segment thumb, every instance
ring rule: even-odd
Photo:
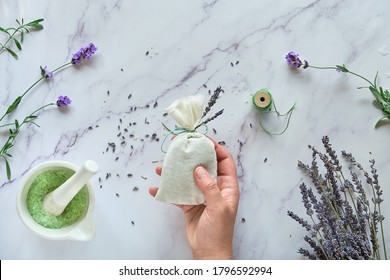
[[[206,200],[207,205],[211,205],[223,199],[216,181],[210,176],[208,172],[204,167],[200,166],[199,166],[195,168],[194,172],[194,176],[195,182],[204,195]]]

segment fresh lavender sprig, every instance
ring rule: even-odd
[[[66,96],[59,96],[59,97],[56,103],[50,103],[40,107],[34,111],[26,117],[25,117],[20,124],[16,118],[14,122],[6,124],[0,126],[0,128],[5,127],[12,126],[14,127],[9,129],[9,134],[8,138],[0,150],[0,157],[4,159],[6,166],[6,174],[9,181],[11,178],[11,169],[8,158],[13,156],[9,153],[11,149],[14,145],[16,138],[19,134],[22,126],[26,124],[33,124],[39,127],[39,126],[35,121],[38,116],[38,112],[48,107],[56,105],[58,107],[67,107],[72,101]]]
[[[36,111],[25,118],[23,122],[20,125],[16,120],[14,123],[2,124],[1,123],[6,117],[10,115],[19,107],[21,102],[26,95],[37,85],[43,80],[47,80],[53,78],[54,74],[59,71],[70,65],[76,65],[80,64],[84,60],[89,60],[91,57],[97,50],[96,46],[92,43],[89,43],[86,47],[80,48],[80,50],[73,54],[72,59],[68,62],[56,68],[52,71],[48,71],[47,66],[44,67],[40,66],[41,77],[36,81],[26,90],[21,95],[17,97],[0,118],[0,128],[12,125],[15,125],[15,128],[9,130],[9,135],[8,139],[5,143],[0,151],[0,157],[5,160],[7,177],[9,179],[11,178],[11,174],[10,169],[8,158],[13,156],[9,153],[9,149],[13,146],[14,139],[18,134],[22,125],[27,123],[31,123],[36,117],[35,115]],[[56,105],[59,107],[65,107],[69,105],[71,101],[68,97],[64,96],[60,96],[56,103],[51,103],[39,108],[38,111],[50,105]]]
[[[351,165],[350,169],[351,181],[344,176],[342,167],[336,153],[329,142],[329,138],[325,136],[322,140],[326,153],[322,153],[311,146],[313,160],[310,166],[299,161],[297,165],[309,175],[317,193],[316,195],[311,187],[307,187],[304,183],[300,185],[303,204],[306,210],[306,214],[310,217],[311,223],[298,216],[291,211],[286,213],[310,232],[310,238],[307,234],[304,238],[314,252],[301,248],[297,251],[310,259],[382,259],[381,250],[384,254],[384,259],[387,259],[387,255],[384,234],[383,222],[384,217],[381,213],[380,206],[383,201],[382,197],[383,193],[379,185],[377,171],[374,165],[375,161],[371,159],[371,176],[353,156],[343,151],[342,155]],[[324,175],[319,174],[317,159],[324,164],[325,171]],[[371,187],[373,196],[371,201],[365,191],[367,187]],[[364,175],[365,182],[361,182],[355,168]],[[382,237],[380,243],[378,237],[379,233]]]
[[[337,65],[334,67],[322,67],[310,65],[307,60],[302,61],[299,57],[299,54],[291,50],[285,57],[285,58],[289,65],[296,69],[300,68],[302,65],[302,68],[324,69],[336,70],[337,72],[348,73],[361,79],[368,83],[368,87],[358,87],[358,89],[367,88],[370,90],[374,97],[373,103],[375,107],[381,110],[384,116],[378,120],[375,126],[376,129],[383,124],[387,119],[387,123],[390,123],[390,94],[389,90],[385,90],[380,86],[377,85],[378,71],[376,74],[373,82],[366,78],[361,75],[349,70],[345,65]]]
[[[22,44],[24,40],[24,36],[25,32],[28,33],[32,31],[33,30],[38,30],[43,29],[43,25],[40,23],[45,20],[43,19],[37,19],[27,23],[24,23],[24,19],[22,17],[21,21],[20,21],[16,19],[16,21],[18,25],[19,26],[15,28],[13,27],[6,28],[0,27],[0,32],[7,34],[7,39],[4,43],[0,43],[0,54],[4,49],[16,59],[18,59],[18,55],[8,46],[13,41],[18,49],[18,50],[22,50]],[[19,33],[20,37],[21,38],[16,38],[16,37]]]

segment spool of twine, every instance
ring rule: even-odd
[[[268,130],[268,129],[264,127],[261,121],[261,118],[259,118],[259,123],[263,130],[268,133],[274,135],[280,135],[284,133],[287,129],[289,125],[291,116],[296,104],[293,105],[287,113],[283,114],[282,114],[277,110],[276,105],[271,94],[268,89],[261,89],[255,93],[252,97],[252,102],[253,106],[263,114],[270,113],[276,113],[278,117],[283,117],[287,115],[287,123],[284,129],[280,132],[272,132]],[[272,109],[273,106],[273,111]]]
[[[252,96],[252,103],[255,108],[261,111],[270,111],[272,106],[273,99],[271,93],[266,89],[262,89],[258,91]]]

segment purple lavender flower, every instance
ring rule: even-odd
[[[52,78],[53,74],[54,73],[47,70],[47,66],[46,66],[42,68],[42,66],[40,66],[42,78],[43,77],[47,79]]]
[[[303,64],[301,60],[299,58],[299,54],[294,52],[295,51],[290,51],[285,57],[288,63],[292,66],[298,68]],[[308,64],[306,60],[305,63],[304,68],[307,68],[308,66]]]
[[[71,100],[66,96],[59,96],[57,102],[57,106],[60,107],[67,107],[71,102]]]
[[[73,53],[72,60],[72,64],[80,64],[83,59],[84,59],[88,60],[97,50],[96,46],[92,43],[89,43],[86,47],[82,48],[74,54]]]

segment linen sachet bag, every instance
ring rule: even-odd
[[[202,95],[195,95],[176,100],[176,101],[166,109],[167,114],[176,121],[179,127],[175,129],[176,133],[170,132],[176,135],[170,144],[163,163],[161,178],[161,184],[155,198],[160,201],[176,204],[191,205],[203,204],[205,200],[204,196],[194,181],[193,172],[197,166],[202,166],[208,171],[212,178],[216,179],[217,173],[217,162],[214,144],[211,140],[204,135],[195,131],[201,122],[204,99]]]

